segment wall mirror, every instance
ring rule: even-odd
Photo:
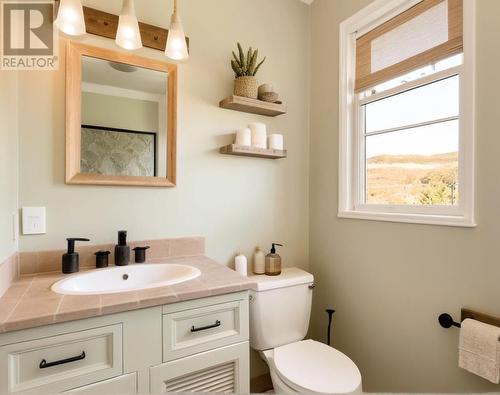
[[[66,92],[66,182],[70,184],[125,185],[170,187],[175,186],[176,178],[175,160],[176,156],[176,90],[177,84],[176,65],[117,51],[69,42],[67,49]]]

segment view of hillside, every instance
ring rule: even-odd
[[[367,204],[424,205],[453,205],[458,203],[458,152],[440,154],[427,156],[421,155],[379,155],[367,159],[367,191],[366,200]]]

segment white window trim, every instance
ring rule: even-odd
[[[464,0],[464,13],[463,17],[464,27],[463,35],[464,43],[463,64],[460,68],[460,129],[459,158],[459,184],[460,198],[458,207],[425,206],[357,205],[356,184],[358,177],[357,142],[355,92],[354,94],[355,71],[356,38],[413,6],[422,0],[375,0],[374,2],[340,24],[340,46],[339,117],[339,196],[338,217],[371,220],[425,224],[470,227],[476,226],[474,197],[475,185],[475,168],[474,164],[475,144],[475,26],[476,0]]]

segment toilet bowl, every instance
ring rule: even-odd
[[[251,291],[250,304],[250,344],[268,364],[275,393],[349,394],[362,394],[361,375],[358,368],[350,358],[334,348],[313,340],[303,340],[307,332],[310,316],[314,276],[298,268],[287,268],[278,276],[250,276],[255,285]]]
[[[311,340],[304,340],[270,350],[260,352],[261,357],[266,361],[269,367],[275,393],[299,393],[322,394],[361,394],[361,375],[358,368],[351,359],[339,351],[322,343]]]

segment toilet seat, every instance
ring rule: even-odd
[[[273,360],[276,372],[283,381],[300,393],[337,394],[351,393],[359,389],[361,382],[361,375],[358,368],[351,359],[339,351],[322,343],[311,340],[304,340],[279,347],[274,350]]]

